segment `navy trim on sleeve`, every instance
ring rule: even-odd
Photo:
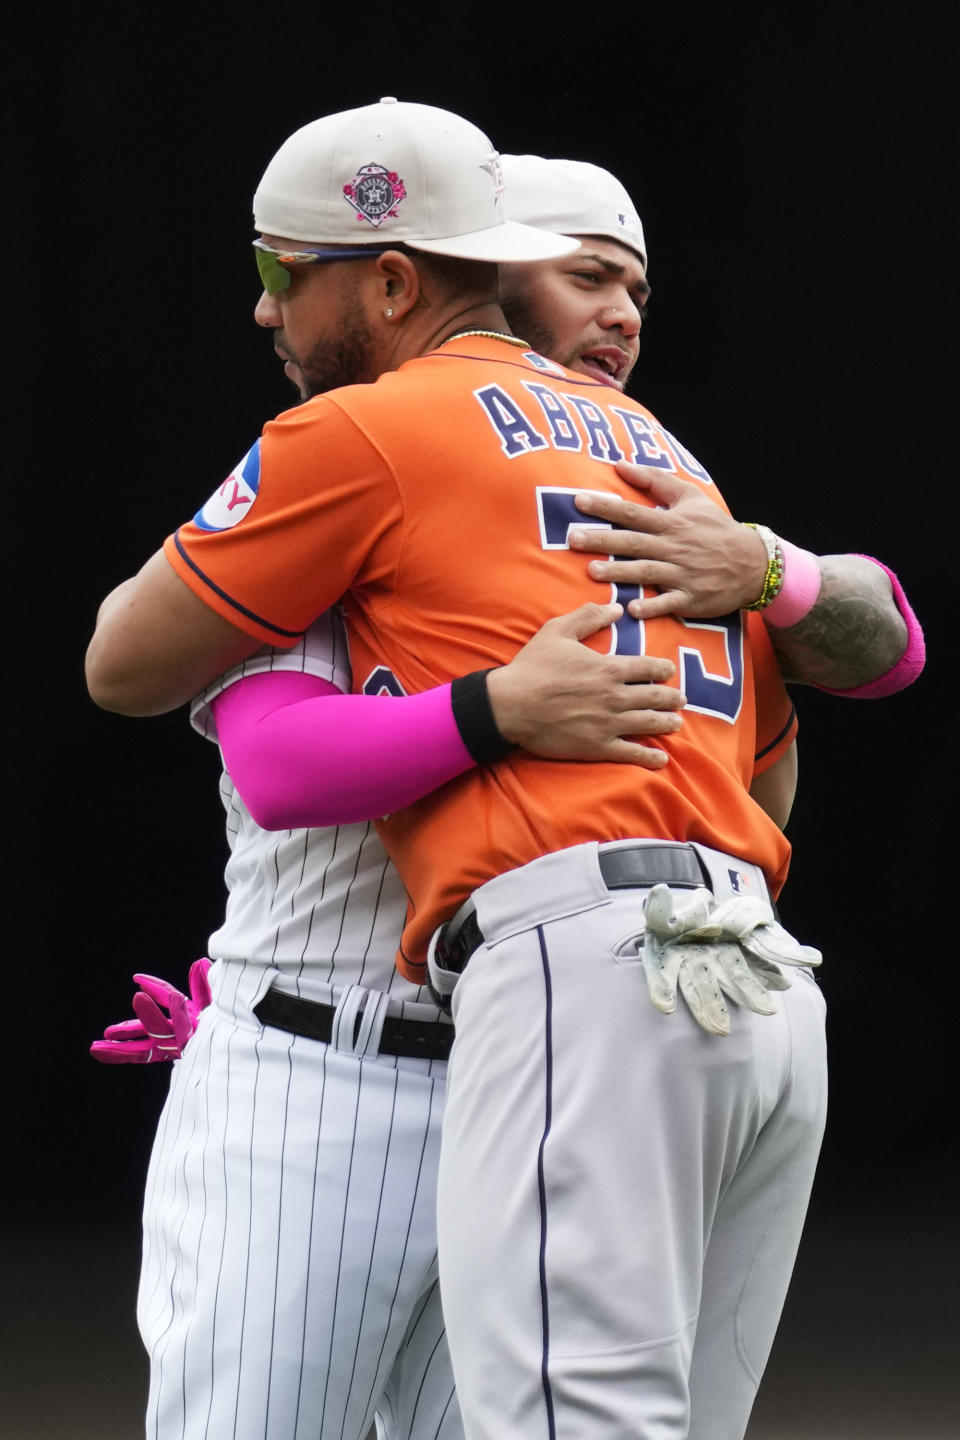
[[[761,759],[772,750],[776,748],[793,725],[796,717],[795,705],[791,705],[790,715],[785,725],[773,740],[756,754],[754,758],[755,763]]]
[[[290,631],[273,624],[241,604],[208,577],[186,551],[181,542],[178,528],[173,537],[177,551],[185,563],[198,577],[209,588],[234,609],[278,636],[294,640],[299,639],[304,632],[298,630]]]

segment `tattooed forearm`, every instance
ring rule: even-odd
[[[907,628],[897,609],[887,575],[870,561],[853,555],[821,556],[819,560],[822,578],[820,594],[811,612],[795,625],[786,629],[768,628],[786,681],[824,685],[836,689],[855,688],[885,674],[901,657],[907,645]]]

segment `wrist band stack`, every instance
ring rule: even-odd
[[[818,598],[821,582],[819,563],[815,555],[779,538],[765,526],[743,522],[747,528],[752,528],[758,533],[767,551],[768,564],[760,597],[746,609],[764,612],[765,622],[778,628],[786,628],[795,624],[810,612]]]
[[[781,538],[779,542],[783,561],[783,576],[781,588],[765,610],[764,617],[767,624],[779,628],[788,628],[802,619],[811,611],[819,595],[822,579],[817,556]]]
[[[746,609],[763,611],[764,622],[775,628],[785,629],[796,624],[811,612],[818,598],[822,580],[818,556],[776,536],[764,526],[742,522],[759,533],[767,551],[768,565],[760,598]],[[830,694],[851,698],[878,698],[894,694],[910,685],[922,671],[925,663],[925,644],[922,630],[895,573],[875,557],[863,556],[885,572],[890,582],[894,600],[907,628],[907,645],[899,661],[884,674],[865,684],[845,689],[837,689],[811,681],[818,688]]]
[[[767,555],[768,563],[760,595],[757,600],[745,608],[759,611],[767,608],[781,592],[784,575],[784,561],[780,541],[768,527],[750,522],[743,522],[745,527],[755,530],[763,542]]]

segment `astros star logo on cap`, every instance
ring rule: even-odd
[[[406,195],[405,185],[396,172],[387,170],[384,166],[373,163],[361,167],[353,181],[343,186],[344,197],[357,212],[358,221],[366,220],[376,228],[387,218],[397,216],[397,207]]]

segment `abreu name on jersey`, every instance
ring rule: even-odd
[[[623,461],[660,468],[676,474],[683,470],[705,484],[713,484],[710,474],[678,440],[649,415],[614,404],[603,408],[588,396],[563,392],[534,381],[523,381],[523,388],[531,395],[531,404],[526,411],[503,387],[495,383],[482,386],[473,392],[498,438],[503,455],[512,459],[550,447],[563,452],[586,452],[591,458],[613,464]]]

